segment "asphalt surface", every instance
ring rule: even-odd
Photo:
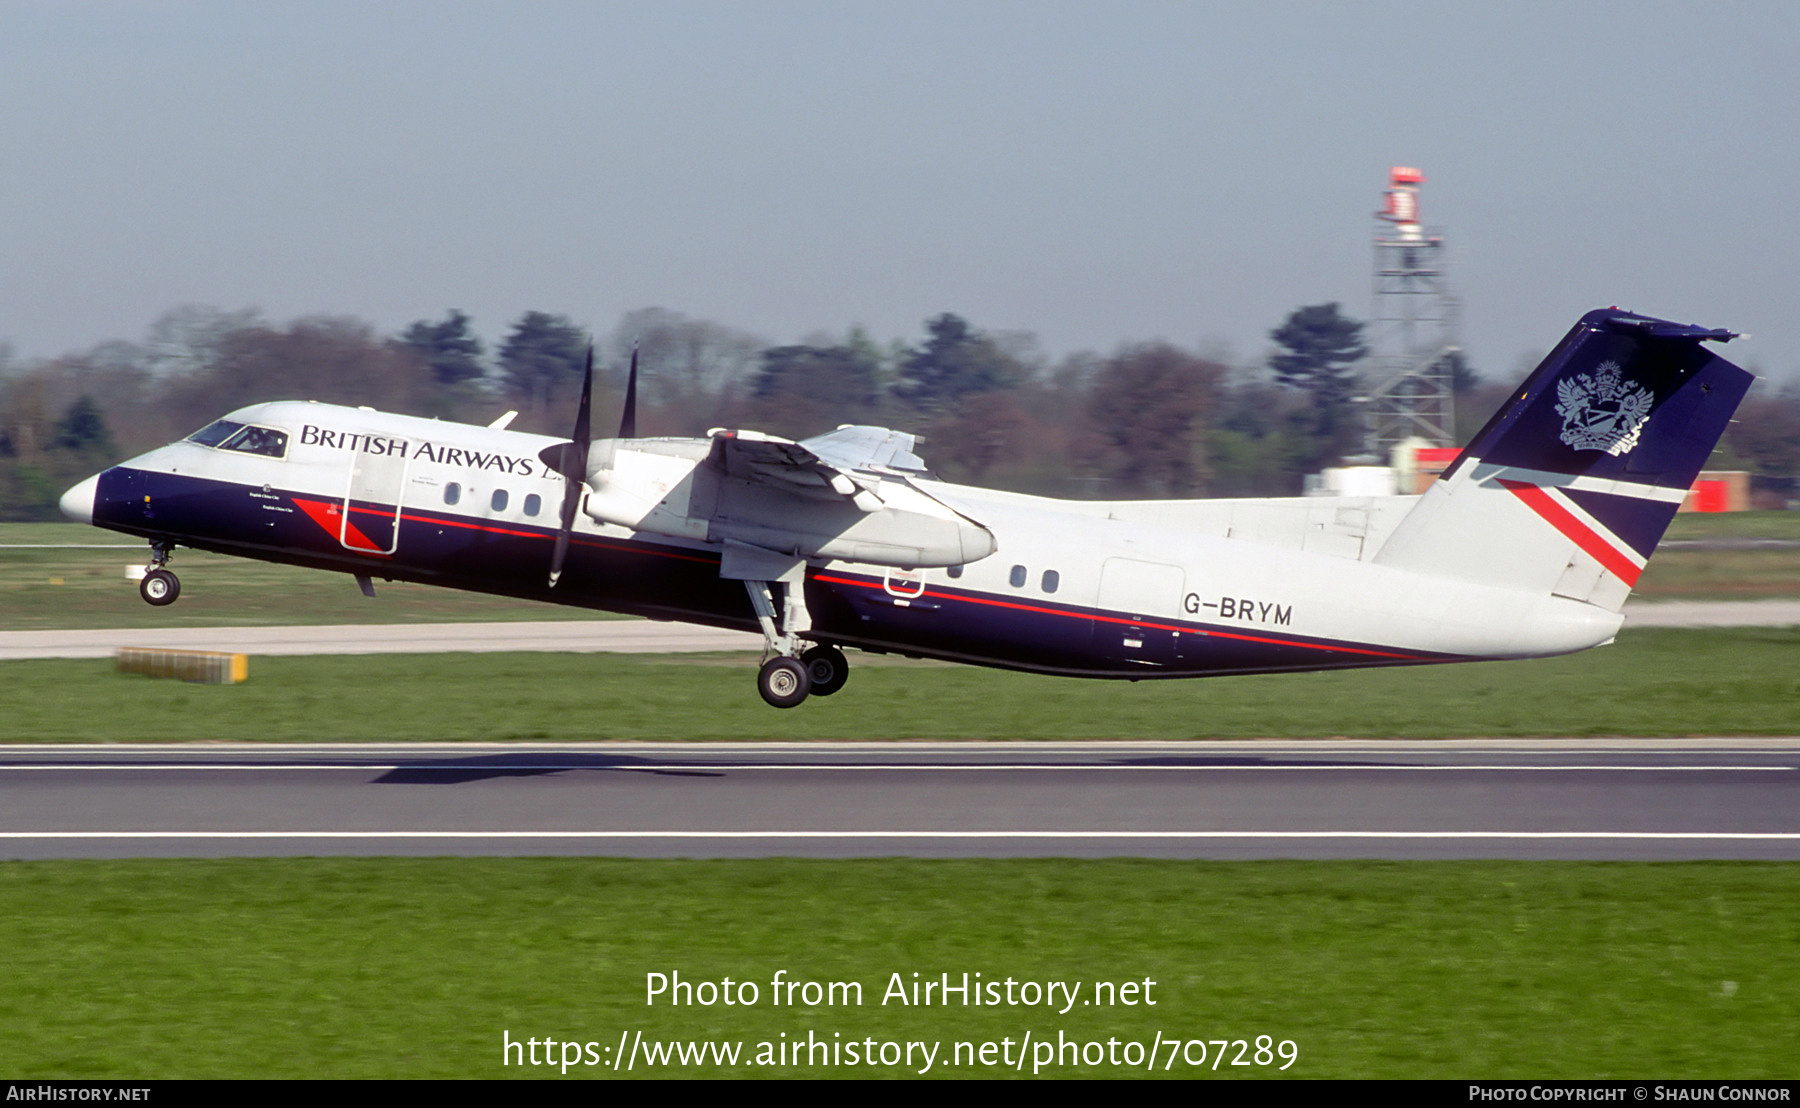
[[[923,744],[652,744],[411,746],[265,745],[0,747],[0,856],[16,858],[350,855],[593,855],[659,857],[807,856],[1281,858],[1800,859],[1800,738],[1766,739]]]
[[[756,650],[763,646],[760,635],[683,624],[637,620],[600,620],[592,621],[532,621],[435,624],[218,627],[190,627],[0,632],[0,659],[110,657],[121,647],[209,650],[265,655],[290,655],[532,651],[570,652],[655,653]]]
[[[370,746],[0,747],[0,858],[348,855],[871,856],[1127,856],[1205,858],[1800,858],[1800,739],[1558,741],[756,745]],[[105,657],[124,645],[286,654],[525,650],[650,652],[760,649],[758,636],[642,620],[416,625],[0,632],[0,657]],[[1637,604],[1626,609],[1630,626],[1800,625],[1800,602]]]
[[[636,620],[534,621],[447,624],[359,625],[21,631],[0,631],[0,659],[109,657],[120,647],[210,650],[272,655],[527,651],[648,653],[761,650],[760,635],[681,624]],[[1627,627],[1777,626],[1800,625],[1800,601],[1764,601],[1634,603],[1626,606]]]

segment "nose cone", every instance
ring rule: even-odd
[[[98,474],[86,479],[67,491],[60,499],[60,509],[65,516],[72,520],[91,524],[98,485]]]

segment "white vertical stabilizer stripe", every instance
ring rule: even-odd
[[[1546,488],[1570,489],[1678,504],[1683,503],[1690,490],[1641,483],[1574,475],[1509,466],[1496,465],[1477,461],[1471,477],[1477,482],[1488,486],[1505,479]]]

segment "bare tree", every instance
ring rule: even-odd
[[[420,411],[428,406],[433,382],[425,361],[394,344],[381,340],[366,322],[340,317],[314,317],[298,320],[281,330],[258,326],[233,332],[222,340],[213,367],[167,383],[164,402],[187,414],[194,427],[231,409],[255,402],[286,399],[308,399],[340,404],[363,405],[397,411]]]
[[[1084,453],[1100,474],[1113,480],[1113,490],[1127,495],[1190,496],[1203,491],[1209,472],[1205,437],[1226,367],[1204,360],[1171,345],[1158,343],[1129,347],[1103,362],[1092,382],[1086,410],[1088,429]]]
[[[183,304],[162,314],[150,327],[142,349],[141,367],[159,380],[207,371],[216,364],[221,348],[229,335],[247,329],[267,326],[257,308],[246,308],[230,311],[207,305]]]
[[[609,335],[605,347],[608,363],[620,371],[627,363],[634,344],[640,348],[640,400],[644,409],[640,433],[699,434],[713,426],[738,422],[739,414],[732,410],[743,398],[769,344],[758,336],[711,321],[695,319],[667,309],[652,307],[627,313]]]

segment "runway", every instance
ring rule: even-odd
[[[22,631],[0,632],[0,659],[110,657],[121,647],[223,651],[267,656],[529,651],[625,653],[664,653],[762,649],[761,635],[684,624],[635,620],[525,621],[438,624],[312,625],[233,627],[191,627]]]
[[[590,855],[656,857],[806,856],[1271,858],[1800,859],[1800,739],[1769,739],[1068,743],[648,744],[411,746],[265,745],[18,747],[0,749],[0,857],[79,858],[346,855]]]

